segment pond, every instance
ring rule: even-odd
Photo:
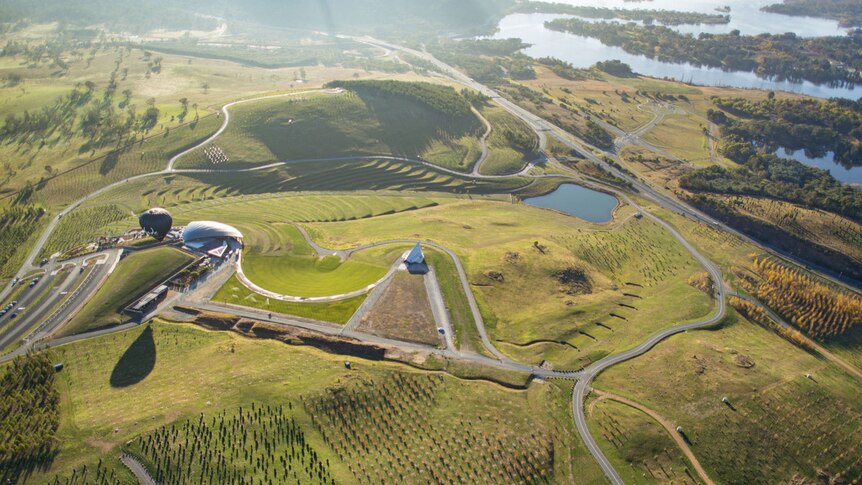
[[[775,155],[784,158],[788,158],[796,160],[808,166],[828,170],[833,177],[842,183],[852,185],[858,188],[862,189],[862,166],[856,166],[847,168],[837,163],[834,159],[834,153],[830,151],[823,157],[808,156],[803,149],[795,150],[780,148],[775,153]]]
[[[555,191],[542,196],[524,199],[524,203],[531,206],[556,210],[595,223],[602,223],[612,221],[613,213],[619,202],[613,196],[578,185],[572,184],[562,184]]]
[[[729,71],[713,68],[665,62],[627,53],[622,48],[603,45],[599,40],[546,29],[544,23],[552,19],[572,17],[558,14],[512,14],[502,19],[493,38],[519,38],[532,46],[524,50],[526,54],[536,58],[550,56],[569,62],[576,68],[587,68],[600,61],[617,59],[630,65],[637,73],[658,78],[670,78],[699,85],[750,88],[796,92],[824,98],[839,97],[855,99],[862,96],[862,87],[855,90],[851,87],[820,85],[808,82],[797,83],[760,78],[751,72]],[[695,34],[702,32],[722,32],[737,28],[744,34],[796,32],[799,36],[846,35],[834,21],[770,14],[759,11],[760,1],[756,8],[746,7],[744,2],[731,3],[731,24],[718,26],[678,26],[674,29]],[[686,2],[675,7],[663,5],[670,2],[657,1],[648,8],[664,7],[671,10],[704,10],[703,5],[708,2],[697,2],[698,9]],[[585,1],[576,3],[613,7],[631,6],[620,1]],[[728,2],[710,2],[713,8]],[[769,23],[751,20],[769,18]]]

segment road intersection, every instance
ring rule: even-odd
[[[216,311],[335,336],[340,336],[407,351],[425,352],[499,368],[529,373],[536,377],[576,379],[572,397],[572,413],[580,436],[611,482],[615,484],[623,483],[619,475],[602,452],[587,427],[583,408],[591,380],[607,368],[643,354],[665,339],[682,332],[715,325],[724,317],[726,309],[724,284],[720,269],[704,256],[671,225],[640,206],[626,193],[595,180],[590,180],[561,165],[554,165],[563,174],[554,176],[573,179],[580,183],[612,193],[663,227],[702,265],[714,282],[716,307],[712,314],[696,321],[669,327],[651,336],[635,347],[596,362],[581,371],[556,371],[518,363],[498,351],[490,340],[461,260],[452,250],[432,241],[421,241],[443,252],[453,260],[477,330],[488,356],[458,351],[450,341],[444,349],[371,335],[349,328],[281,315],[268,316],[263,310],[204,301],[187,300],[186,304],[202,310]],[[426,53],[363,36],[361,41],[386,49],[408,53],[433,64],[451,80],[481,92],[507,111],[524,121],[534,130],[539,140],[539,148],[543,153],[549,135],[583,154],[590,160],[631,185],[634,192],[661,207],[692,219],[733,233],[750,241],[751,239],[690,207],[658,191],[643,181],[614,167],[595,153],[605,153],[579,140],[575,140],[551,123],[532,114],[504,98],[494,91]],[[224,105],[224,122],[217,132],[201,143],[172,157],[164,170],[138,175],[103,187],[69,205],[50,222],[32,249],[18,275],[22,277],[34,269],[33,263],[63,216],[90,200],[133,180],[176,173],[219,172],[250,172],[285,164],[367,158],[383,158],[430,166],[437,170],[462,177],[497,179],[516,176],[539,178],[546,175],[533,175],[531,164],[515,175],[481,175],[478,167],[487,155],[487,145],[483,143],[483,153],[469,174],[446,169],[424,161],[387,156],[335,157],[328,159],[286,161],[244,169],[178,169],[174,167],[181,157],[211,142],[224,132],[230,121],[229,108],[241,103],[318,92],[337,95],[340,90],[314,90],[246,99]],[[50,309],[60,305],[52,315],[45,309],[38,318],[46,318],[45,323],[27,344],[0,359],[5,360],[24,351],[43,337],[47,336],[81,306],[105,278],[113,264],[104,264],[107,268],[89,273],[72,296],[62,302],[52,296]],[[405,239],[376,242],[347,250],[332,251],[310,243],[318,251],[330,251],[344,258],[356,251],[386,244],[413,243],[417,241]],[[32,319],[5,329],[0,344],[20,338],[33,323]],[[130,328],[125,325],[50,342],[56,345]],[[644,130],[637,133],[620,135],[631,140],[639,139]],[[4,298],[11,290],[11,285],[0,292],[0,299]],[[47,270],[54,271],[57,263],[52,261]],[[107,258],[120,258],[117,252],[108,254]],[[50,284],[50,278],[32,291]],[[491,133],[487,129],[483,141]]]

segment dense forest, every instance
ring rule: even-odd
[[[611,20],[616,19],[630,21],[641,21],[645,24],[659,23],[663,25],[702,24],[727,24],[731,20],[729,15],[661,10],[631,9],[616,9],[539,1],[522,3],[515,7],[515,12],[528,13],[547,13],[573,15],[584,18]]]
[[[364,80],[362,81],[334,81],[327,84],[327,88],[343,88],[359,93],[368,92],[376,94],[392,95],[405,97],[425,105],[444,114],[455,117],[471,115],[470,102],[452,87],[424,82],[405,82],[389,80]]]
[[[642,26],[612,22],[591,22],[578,19],[557,19],[544,24],[550,29],[599,39],[603,44],[621,47],[627,52],[667,62],[686,63],[729,70],[754,72],[761,77],[798,82],[804,80],[816,83],[840,84],[853,84],[862,81],[862,58],[858,54],[862,48],[862,35],[835,37],[801,38],[792,33],[777,35],[764,34],[755,36],[744,36],[735,31],[728,34],[711,34],[703,33],[696,37],[690,34],[682,34],[670,28],[659,26]]]
[[[529,45],[524,43],[519,39],[473,39],[453,40],[441,38],[425,43],[424,48],[445,63],[457,66],[474,79],[490,85],[497,85],[503,82],[508,78],[515,79],[531,79],[536,76],[532,66],[534,61],[520,52]]]
[[[47,355],[43,353],[18,357],[7,366],[0,382],[0,434],[3,438],[0,442],[0,482],[5,483],[17,483],[19,478],[26,475],[33,470],[50,462],[54,454],[55,440],[54,436],[59,424],[59,395],[54,386],[55,372],[52,363]]]
[[[838,20],[843,27],[851,27],[862,26],[862,3],[857,0],[784,0],[783,3],[774,4],[763,7],[762,10],[769,12],[797,16],[820,17]]]
[[[711,192],[729,194],[764,196],[832,212],[862,222],[862,191],[841,184],[825,171],[808,167],[797,161],[784,159],[776,156],[755,153],[745,160],[740,162],[743,166],[738,169],[729,169],[713,166],[687,174],[680,178],[680,187],[695,192]]]
[[[839,99],[824,101],[809,99],[776,100],[772,99],[760,101],[753,101],[742,98],[713,98],[713,102],[719,110],[710,109],[707,113],[709,119],[720,126],[723,134],[726,138],[722,148],[728,158],[735,160],[748,159],[757,148],[764,152],[774,152],[780,147],[796,150],[803,149],[816,156],[823,156],[829,151],[834,152],[835,160],[845,166],[862,166],[862,102]]]

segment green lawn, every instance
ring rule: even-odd
[[[483,130],[482,123],[471,114],[458,117],[449,116],[402,96],[385,96],[367,93],[359,95],[348,91],[337,95],[311,94],[298,97],[261,101],[237,106],[233,109],[231,126],[212,145],[221,148],[230,160],[220,163],[219,167],[342,156],[383,154],[415,158],[420,157],[449,168],[465,170],[480,154],[478,137]],[[200,150],[180,160],[181,167],[213,167],[212,161]]]
[[[320,303],[312,302],[304,303],[288,302],[269,298],[254,292],[243,285],[233,275],[213,297],[213,301],[257,308],[275,313],[290,315],[339,324],[345,324],[356,311],[365,299],[367,295],[362,295],[348,299],[331,302]]]
[[[361,289],[381,279],[405,248],[393,247],[374,248],[356,253],[345,261],[341,261],[338,256],[319,257],[303,240],[294,226],[283,225],[278,228],[277,237],[283,234],[293,234],[286,237],[292,241],[289,245],[273,252],[272,240],[260,238],[261,234],[247,241],[246,251],[242,260],[243,271],[252,282],[270,291],[293,296],[311,297],[337,295]]]
[[[71,335],[126,321],[126,317],[120,313],[123,308],[148,292],[157,284],[194,259],[193,257],[186,253],[171,247],[158,247],[158,248],[131,253],[118,263],[115,269],[89,302],[85,305],[75,317],[61,329],[60,335]]]

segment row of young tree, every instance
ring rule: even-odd
[[[862,81],[862,59],[857,54],[862,48],[862,36],[855,35],[835,37],[801,38],[792,33],[776,35],[768,34],[745,36],[735,30],[728,34],[715,34],[701,33],[697,38],[691,34],[682,34],[670,28],[661,26],[642,26],[612,22],[593,22],[572,18],[549,21],[545,25],[550,29],[599,39],[603,44],[622,48],[627,52],[667,62],[682,63],[731,70],[753,72],[760,77],[794,81],[806,81],[836,85],[853,84]]]
[[[739,280],[745,289],[808,334],[817,338],[839,337],[862,324],[862,298],[857,295],[827,286],[798,270],[787,266],[770,258],[763,258],[755,260],[755,268],[759,278],[744,277]]]
[[[329,460],[321,457],[308,442],[304,431],[292,414],[292,405],[260,405],[252,403],[250,407],[241,407],[233,411],[225,411],[209,416],[201,414],[198,418],[161,427],[138,438],[126,446],[127,451],[140,458],[158,483],[213,483],[236,484],[283,483],[335,484],[329,470]]]
[[[59,423],[59,394],[55,387],[55,370],[48,354],[38,353],[17,357],[8,365],[0,381],[0,454],[0,483],[16,483],[33,471],[50,463],[55,453],[55,436]]]

